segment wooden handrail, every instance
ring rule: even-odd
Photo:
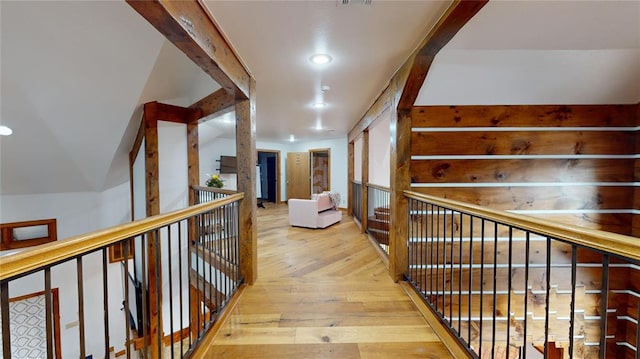
[[[640,261],[640,242],[639,238],[598,230],[590,229],[574,225],[561,223],[529,216],[484,208],[476,205],[427,195],[410,191],[404,191],[405,197],[421,200],[478,217],[504,223],[522,229],[581,246],[620,256],[636,261]]]
[[[389,192],[392,190],[388,187],[386,187],[369,183],[367,183],[367,186],[371,188],[375,188],[380,190]]]
[[[70,259],[76,256],[103,248],[127,238],[135,237],[149,231],[226,205],[244,198],[244,193],[238,193],[225,198],[154,216],[128,223],[76,236],[63,240],[45,244],[11,255],[0,257],[0,281],[24,274],[39,268]]]

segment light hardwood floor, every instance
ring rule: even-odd
[[[256,284],[247,288],[207,352],[207,357],[216,358],[452,358],[449,353],[400,287],[391,280],[385,267],[365,237],[349,217],[344,216],[342,222],[325,229],[307,229],[288,226],[287,205],[266,204],[267,208],[258,210],[258,279]]]

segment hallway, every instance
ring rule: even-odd
[[[255,285],[247,288],[207,353],[207,357],[225,358],[447,358],[451,356],[401,288],[390,279],[384,266],[365,237],[353,223],[351,217],[344,216],[342,222],[323,230],[288,227],[287,206],[268,204],[267,209],[258,208],[258,279]]]

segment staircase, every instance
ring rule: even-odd
[[[368,233],[376,240],[379,244],[387,246],[389,245],[389,234],[390,212],[388,207],[375,207],[372,215],[368,217],[367,228]]]
[[[408,264],[407,279],[441,319],[446,327],[480,358],[521,358],[525,352],[528,358],[638,358],[638,315],[640,311],[640,263],[633,251],[637,239],[603,232],[588,233],[580,228],[540,222],[527,217],[468,208],[454,202],[447,208],[442,200],[428,198],[438,204],[409,203]],[[618,247],[631,246],[629,251],[615,251]],[[617,253],[632,253],[628,259]]]

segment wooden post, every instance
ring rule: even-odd
[[[240,272],[247,284],[253,285],[257,278],[257,238],[256,215],[257,210],[256,173],[257,154],[255,136],[256,138],[255,93],[255,82],[252,78],[250,86],[250,98],[237,98],[235,107],[236,113],[236,150],[238,191],[246,194],[240,204],[240,257],[241,265]]]
[[[361,176],[362,187],[361,210],[361,232],[365,234],[368,226],[368,191],[369,169],[369,133],[368,129],[363,132],[362,141],[362,160],[361,165],[362,169]]]
[[[352,216],[352,212],[353,208],[352,209],[353,193],[354,169],[354,141],[350,141],[348,144],[348,186],[347,211],[347,215]]]
[[[144,113],[143,118],[145,129],[145,157],[146,207],[147,217],[160,214],[159,168],[157,106],[157,102],[152,102],[144,104]],[[155,258],[161,258],[159,238],[154,235],[150,235],[147,241],[146,255],[148,260],[147,273],[149,323],[149,328],[148,332],[150,345],[149,354],[152,358],[158,358],[162,354],[157,350],[160,344],[158,338],[162,336],[162,297],[157,295],[162,292],[161,285],[161,267],[155,262]]]

